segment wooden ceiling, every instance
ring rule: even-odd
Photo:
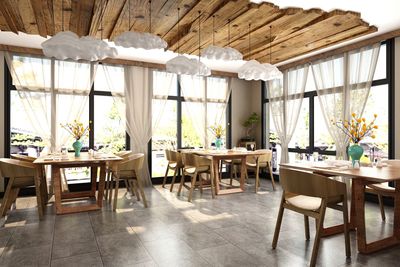
[[[256,59],[263,63],[270,62],[270,49],[273,64],[348,40],[377,31],[377,28],[362,20],[359,13],[349,11],[335,10],[328,12],[318,9],[282,8],[270,3],[257,4],[244,0],[152,0],[152,32],[160,36],[168,42],[169,50],[177,51],[181,53],[198,54],[198,37],[199,17],[201,26],[201,49],[213,43],[213,21],[215,26],[214,35],[215,46],[229,46],[228,33],[229,28],[231,38],[230,46],[237,49],[244,54],[245,59]],[[129,29],[141,32],[149,32],[149,0],[2,0],[0,7],[0,31],[22,32],[44,36],[51,36],[62,30],[70,30],[81,36],[89,35],[112,40],[121,33],[128,30],[129,16],[131,24]],[[177,23],[178,13],[178,4],[180,9],[180,17],[179,28]],[[249,23],[251,31],[250,35],[251,45],[249,50]]]

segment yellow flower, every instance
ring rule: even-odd
[[[362,121],[365,122],[367,120],[364,118],[362,118]]]
[[[377,137],[375,135],[371,135],[371,138],[375,139]]]
[[[353,117],[357,116],[356,115],[353,111],[352,116]]]
[[[373,126],[374,129],[378,129],[378,126],[376,125]]]
[[[375,119],[378,115],[376,114],[374,114]]]

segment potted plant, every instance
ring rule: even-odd
[[[214,125],[210,127],[210,131],[213,133],[216,138],[215,143],[216,148],[219,149],[221,148],[222,144],[222,137],[225,131],[222,125]]]
[[[254,133],[252,133],[257,124],[258,124],[260,120],[260,116],[255,112],[254,111],[242,125],[246,128],[246,137],[241,139],[244,141],[253,141],[256,139],[251,135]]]
[[[72,123],[68,123],[64,125],[62,123],[61,125],[64,129],[68,131],[75,140],[75,141],[72,145],[74,149],[75,153],[75,157],[79,157],[81,152],[82,146],[81,138],[87,135],[90,130],[89,126],[84,127],[83,123],[80,122],[76,120],[75,119]]]

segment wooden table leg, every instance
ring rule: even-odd
[[[60,169],[58,166],[54,165],[52,165],[52,171],[53,187],[53,191],[55,198],[56,213],[59,214],[62,212],[61,195],[62,188],[61,187],[61,178]]]
[[[217,159],[213,157],[212,161],[213,163],[214,180],[215,182],[215,194],[218,195],[220,190],[219,173],[219,159]]]
[[[96,165],[95,167],[91,167],[91,196],[94,197],[96,196],[96,184],[97,180],[98,168]]]
[[[393,227],[394,227],[393,231],[393,235],[394,235],[396,239],[400,241],[400,182],[395,182],[395,188],[394,207],[394,222]]]
[[[357,212],[357,216],[355,217],[355,221],[357,229],[357,244],[359,252],[364,253],[366,252],[366,238],[365,215],[365,185],[361,179],[353,179],[353,189],[355,204],[355,209]]]
[[[100,169],[99,186],[98,190],[97,203],[99,207],[102,207],[103,205],[103,198],[105,185],[106,169],[106,164],[104,163],[105,164],[101,164]],[[97,169],[96,167],[96,171],[97,173]]]
[[[246,155],[245,157],[241,157],[241,168],[240,185],[240,189],[244,191],[245,189],[245,177],[247,169],[246,166]]]

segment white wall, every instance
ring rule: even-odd
[[[396,159],[400,159],[400,38],[396,38],[395,41],[395,93],[394,91],[395,99],[395,115],[394,113],[395,119],[395,157]]]
[[[249,81],[241,80],[237,78],[232,78],[231,84],[232,88],[232,146],[236,146],[240,139],[245,136],[245,129],[241,124],[254,112],[258,113],[261,118],[261,82],[257,81]],[[261,148],[261,119],[260,122],[256,130],[255,129],[257,146]]]
[[[4,144],[4,94],[4,52],[0,51],[0,158],[4,157],[4,149],[5,151]],[[0,178],[0,192],[4,192],[4,180]]]

